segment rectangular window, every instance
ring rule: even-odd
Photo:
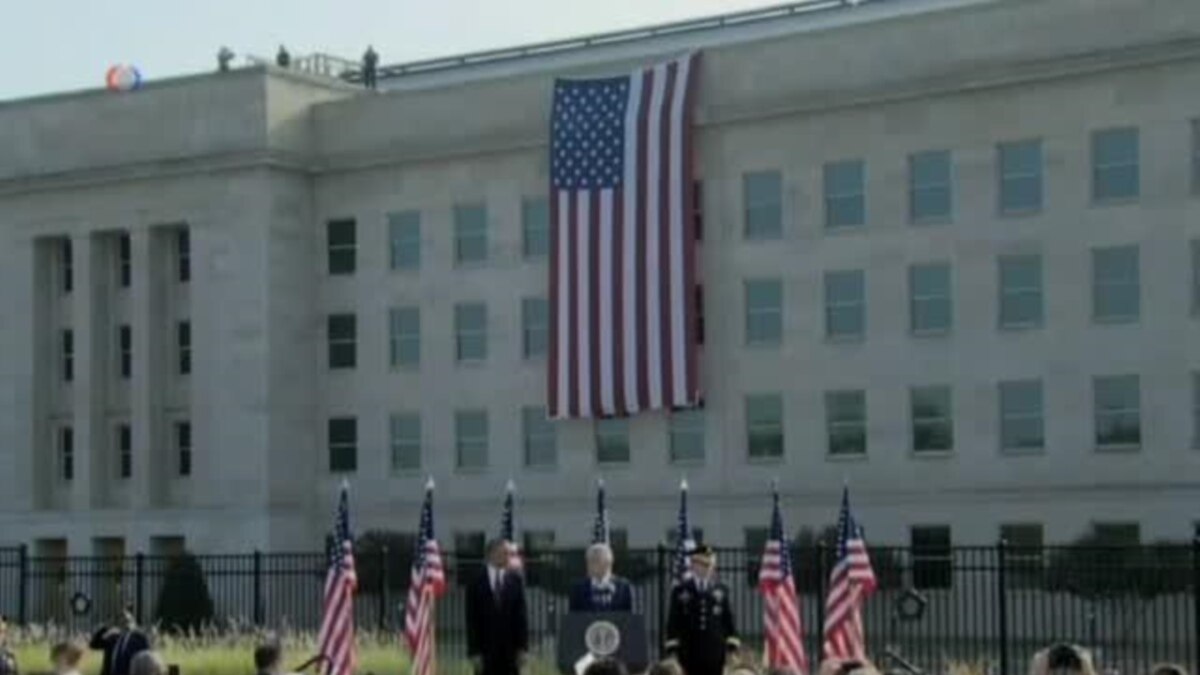
[[[671,413],[668,419],[669,429],[669,458],[672,463],[702,463],[705,458],[705,420],[703,408],[683,410],[676,410]]]
[[[774,240],[782,238],[782,177],[780,171],[761,171],[743,173],[744,227],[744,237],[748,240]]]
[[[118,477],[121,479],[129,479],[132,475],[133,462],[132,449],[132,436],[130,424],[117,424],[116,431],[116,436],[118,467]]]
[[[522,324],[523,354],[526,359],[541,357],[545,355],[547,350],[549,321],[548,310],[549,312],[548,302],[544,297],[522,298]]]
[[[64,382],[69,382],[73,381],[74,363],[74,350],[73,329],[63,329],[61,332],[60,348],[61,352],[61,377]]]
[[[998,260],[1000,293],[999,302],[999,325],[1004,328],[1023,328],[1040,326],[1043,320],[1042,262],[1040,254],[1000,256]]]
[[[1135,448],[1141,445],[1140,380],[1138,375],[1099,376],[1093,379],[1095,434],[1097,448]]]
[[[1137,128],[1128,127],[1096,131],[1091,135],[1092,191],[1093,200],[1097,202],[1118,201],[1138,198],[1140,191],[1139,144],[1139,132]]]
[[[909,189],[910,221],[914,224],[919,224],[950,221],[952,216],[952,187],[951,152],[944,150],[915,153],[909,156]]]
[[[192,462],[193,458],[192,449],[192,427],[190,421],[181,421],[175,423],[175,443],[178,462],[178,476],[185,477],[192,475]]]
[[[1092,274],[1093,318],[1095,322],[1112,323],[1134,322],[1140,317],[1140,270],[1139,249],[1137,245],[1122,246],[1092,249]]]
[[[747,345],[779,345],[782,338],[782,282],[778,279],[758,279],[745,281],[745,337]]]
[[[1040,212],[1043,204],[1043,159],[1042,142],[1038,140],[1025,140],[998,144],[999,186],[999,212],[1003,215],[1026,214]]]
[[[953,318],[950,267],[948,263],[931,263],[911,266],[909,272],[910,310],[910,326],[913,333],[918,334],[941,333],[951,329]]]
[[[487,216],[486,207],[480,203],[473,205],[460,205],[454,207],[455,259],[457,264],[481,263],[487,260],[488,254]]]
[[[411,271],[419,269],[421,264],[422,234],[420,212],[412,210],[388,214],[389,260],[390,269]]]
[[[455,323],[456,357],[458,362],[484,361],[487,357],[487,313],[486,306],[482,303],[457,303],[455,307]]]
[[[420,363],[421,351],[421,323],[420,308],[413,306],[391,308],[389,312],[389,360],[392,367],[415,367]]]
[[[550,222],[548,200],[544,197],[526,197],[522,203],[522,248],[523,256],[527,259],[534,259],[547,257],[549,250],[549,226]]]
[[[71,239],[68,237],[63,237],[60,241],[59,247],[60,281],[60,289],[64,294],[72,292],[73,287],[73,248]]]
[[[863,390],[827,391],[824,397],[825,403],[828,450],[830,456],[858,456],[865,455],[867,450],[866,418],[866,396]]]
[[[402,412],[392,414],[389,419],[389,435],[391,455],[391,468],[393,472],[406,472],[418,470],[421,466],[422,425],[420,415],[415,412]]]
[[[177,280],[181,283],[186,283],[190,281],[190,233],[188,227],[181,227],[176,231],[175,244]]]
[[[356,221],[352,218],[329,220],[326,225],[328,274],[333,275],[353,275],[356,270]]]
[[[865,273],[861,270],[845,270],[824,272],[825,328],[827,339],[857,339],[863,337],[865,333]]]
[[[327,426],[327,436],[329,459],[329,472],[334,473],[346,473],[355,472],[357,468],[357,419],[353,417],[337,417],[328,419]]]
[[[1109,547],[1136,547],[1141,545],[1140,525],[1136,523],[1096,522],[1093,526],[1093,535],[1097,545]]]
[[[131,282],[131,242],[129,232],[123,232],[118,235],[118,269],[119,285],[126,288],[130,286]]]
[[[482,559],[486,553],[487,535],[483,532],[472,531],[468,532],[456,532],[454,535],[455,549],[456,557],[468,559]]]
[[[627,464],[630,460],[630,450],[627,419],[621,418],[596,419],[595,426],[596,457],[599,464]]]
[[[69,482],[73,480],[74,472],[74,444],[73,427],[65,425],[58,428],[58,457],[59,475],[62,481]]]
[[[328,358],[329,369],[351,369],[356,367],[356,338],[357,328],[356,315],[351,313],[329,314],[327,320]]]
[[[1008,577],[1005,582],[1016,588],[1035,588],[1041,585],[1044,568],[1044,527],[1037,523],[1016,523],[1000,525],[1000,536],[1005,545],[1004,569]]]
[[[745,408],[747,432],[748,455],[750,459],[776,459],[784,457],[784,432],[781,395],[776,393],[747,395],[745,399]]]
[[[1039,452],[1044,446],[1043,390],[1041,380],[1019,380],[999,383],[1001,449],[1010,452]]]
[[[127,323],[119,326],[118,344],[119,348],[119,371],[121,379],[127,379],[131,377],[132,365],[132,335],[131,328]]]
[[[826,163],[823,168],[825,216],[826,229],[861,226],[865,224],[865,166],[863,160],[846,160]]]
[[[913,451],[919,453],[929,452],[938,453],[952,451],[954,446],[952,398],[950,386],[925,386],[910,388],[910,410],[912,429],[912,443]]]
[[[522,428],[524,443],[524,462],[526,467],[552,468],[557,465],[556,428],[552,420],[548,418],[545,408],[536,406],[522,407]]]
[[[679,536],[678,527],[674,526],[666,531],[665,541],[668,549],[674,549],[678,542]],[[705,541],[703,528],[699,527],[692,527],[691,536],[693,542],[698,545],[702,545]]]
[[[1193,372],[1191,377],[1192,383],[1192,413],[1193,417],[1192,432],[1192,447],[1200,450],[1200,372]]]
[[[459,470],[481,470],[486,468],[488,464],[488,444],[489,426],[488,415],[485,410],[459,410],[455,414],[456,454],[456,465]]]
[[[947,589],[952,587],[953,566],[951,542],[951,532],[949,526],[913,526],[910,532],[913,584],[916,589]]]
[[[177,323],[177,348],[178,362],[177,367],[179,375],[187,375],[191,373],[191,330],[190,321],[181,321]]]
[[[552,530],[525,530],[522,532],[523,546],[522,550],[524,559],[529,560],[535,560],[540,556],[546,554],[551,554],[554,552],[556,543],[556,533]]]

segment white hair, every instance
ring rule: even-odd
[[[591,560],[602,559],[610,563],[613,561],[613,553],[611,548],[608,544],[602,543],[596,543],[589,546],[586,552],[586,559]]]
[[[144,651],[137,654],[132,660],[129,667],[129,671],[130,675],[165,675],[166,671],[166,667],[161,657],[158,653],[151,651]]]

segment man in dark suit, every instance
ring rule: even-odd
[[[116,625],[107,625],[100,627],[92,636],[88,646],[94,650],[103,650],[104,654],[100,675],[129,675],[131,663],[136,655],[150,648],[149,641],[146,635],[137,629],[131,607],[126,607]]]
[[[502,540],[494,540],[487,547],[487,564],[483,574],[468,587],[466,602],[466,612],[468,655],[477,675],[517,675],[524,665],[528,648],[528,631],[524,583],[521,576],[509,570],[511,550],[508,543]]]
[[[687,675],[722,675],[728,654],[741,648],[731,607],[729,588],[715,578],[716,557],[709,546],[700,546],[691,555],[692,578],[676,586],[671,593],[667,624],[667,641],[665,646],[667,653],[676,658]]]
[[[613,562],[613,552],[607,544],[597,543],[588,548],[586,555],[588,578],[577,582],[571,589],[569,596],[569,612],[633,612],[632,588],[628,581],[612,574]]]

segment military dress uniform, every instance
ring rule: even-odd
[[[740,644],[731,607],[729,588],[724,584],[714,580],[703,582],[691,579],[676,587],[672,592],[668,613],[666,652],[677,659],[687,675],[722,675],[728,652],[738,651]]]

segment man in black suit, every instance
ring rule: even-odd
[[[569,612],[633,612],[632,588],[628,581],[612,574],[613,560],[612,550],[607,544],[597,543],[588,548],[586,555],[588,578],[576,583],[572,588],[569,595]]]
[[[468,589],[466,600],[466,615],[468,646],[468,654],[477,675],[517,675],[524,665],[528,648],[528,633],[525,591],[522,578],[509,569],[511,551],[508,543],[502,540],[494,540],[487,547],[487,565],[483,573]]]
[[[93,634],[89,643],[90,649],[103,650],[104,654],[100,675],[129,675],[131,663],[136,655],[150,648],[149,641],[146,635],[137,629],[131,607],[126,607],[116,625],[106,625],[101,627]]]

